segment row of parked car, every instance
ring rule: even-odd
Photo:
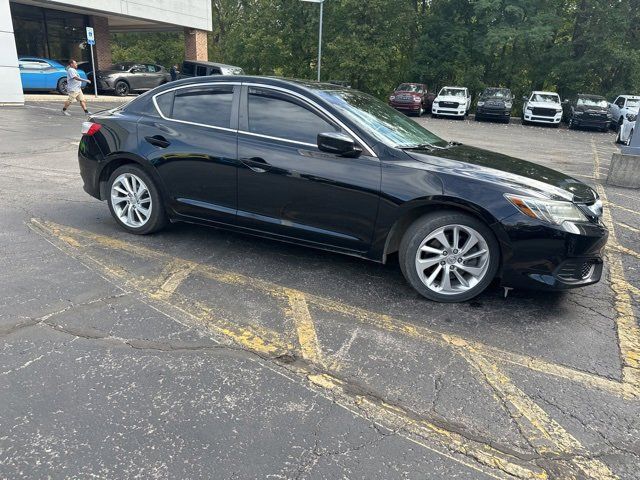
[[[534,91],[523,97],[522,124],[546,124],[558,127],[563,120],[572,128],[588,127],[606,131],[611,127],[618,131],[617,142],[629,144],[640,105],[640,96],[620,95],[611,104],[602,96],[586,94],[580,94],[573,100],[562,100],[556,92]],[[419,116],[430,111],[433,118],[443,116],[463,118],[471,111],[471,95],[467,87],[445,86],[436,94],[428,91],[427,85],[416,83],[403,83],[389,96],[389,105],[403,112]],[[509,88],[495,87],[488,87],[480,94],[476,103],[475,120],[493,119],[506,123],[510,120],[514,97]]]
[[[162,65],[134,62],[125,62],[112,65],[96,72],[98,91],[106,93],[112,93],[119,96],[124,96],[130,93],[149,90],[172,80],[170,72]],[[23,57],[19,57],[19,67],[24,91],[51,91],[56,90],[61,94],[67,94],[66,68],[63,63],[55,60],[37,57]],[[239,67],[212,62],[196,61],[184,61],[178,71],[178,78],[184,78],[197,76],[243,74],[243,70]],[[78,72],[81,77],[93,81],[93,74],[90,62],[80,62],[78,66]]]

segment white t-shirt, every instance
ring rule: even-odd
[[[79,77],[77,70],[71,67],[67,67],[67,91],[72,92],[81,91],[82,82],[73,77]]]

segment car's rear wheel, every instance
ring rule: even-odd
[[[400,244],[399,261],[403,274],[412,287],[425,297],[431,300],[441,302],[461,302],[473,298],[485,290],[494,278],[498,268],[500,256],[498,244],[492,232],[485,224],[473,217],[458,212],[444,212],[426,215],[414,222],[405,233]]]
[[[67,83],[67,79],[63,77],[58,80],[56,89],[59,93],[63,95],[67,95],[68,94]]]
[[[115,94],[118,96],[127,96],[130,90],[129,84],[126,81],[122,80],[118,80],[120,81],[117,81],[114,87]]]
[[[162,229],[166,224],[166,216],[159,191],[152,179],[140,168],[132,164],[127,164],[115,170],[108,180],[108,188],[109,196],[108,201],[110,212],[118,224],[127,231],[136,234],[148,234]]]

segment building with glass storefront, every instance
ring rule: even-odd
[[[211,6],[209,0],[88,0],[84,1],[72,0],[66,1],[22,0],[18,1],[0,0],[0,104],[24,103],[18,58],[23,57],[39,57],[56,60],[66,65],[68,58],[75,58],[78,62],[90,61],[90,51],[86,41],[86,27],[93,27],[96,41],[94,52],[96,67],[103,68],[111,64],[110,34],[114,32],[137,31],[164,31],[185,29],[185,58],[193,60],[207,60],[207,31],[211,30]]]

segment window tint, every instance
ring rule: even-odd
[[[249,88],[248,115],[249,132],[312,144],[316,145],[318,133],[338,131],[338,129],[313,112],[299,104],[295,99],[286,95],[264,89]]]
[[[174,97],[174,92],[172,91],[157,96],[156,101],[158,108],[162,114],[166,117],[171,118],[172,116],[173,101]]]
[[[195,68],[194,64],[188,62],[184,62],[183,64],[182,73],[186,75],[192,76],[194,74]]]
[[[616,100],[615,104],[619,106],[619,107],[623,107],[625,102],[625,99],[622,97],[621,97]]]
[[[219,86],[211,86],[177,90],[175,94],[172,116],[171,118],[186,121],[208,125],[230,128],[233,93],[233,86],[229,85],[223,85]]]
[[[210,73],[210,75],[220,75],[222,72],[220,68],[218,67],[212,67]]]
[[[205,76],[206,74],[206,68],[207,67],[198,65],[196,68],[196,75],[199,76]]]
[[[150,73],[155,73],[159,71],[159,69],[154,65],[147,64],[146,67],[147,71]]]

